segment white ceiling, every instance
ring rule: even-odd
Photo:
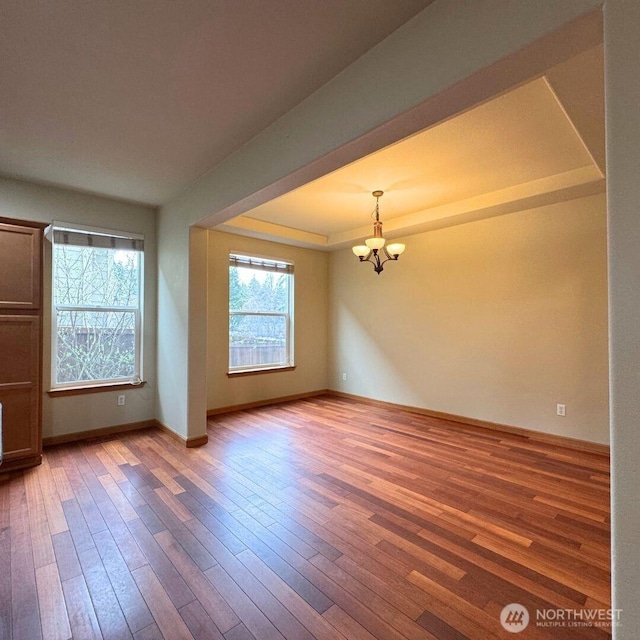
[[[0,12],[0,174],[59,185],[151,204],[162,204],[293,107],[429,4],[431,0],[282,0],[155,0],[148,2],[125,0],[4,0]]]
[[[395,237],[432,228],[495,215],[604,190],[604,88],[603,51],[600,45],[550,70],[547,74],[445,122],[419,133],[260,206],[219,227],[223,230],[319,248],[335,250],[371,234],[371,212],[376,202],[370,193],[375,189],[385,190],[380,206],[386,237]]]

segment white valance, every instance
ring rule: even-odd
[[[245,256],[236,254],[230,254],[229,260],[230,266],[249,268],[263,271],[293,274],[293,264],[283,261]]]
[[[127,251],[144,251],[144,237],[138,234],[88,227],[79,227],[70,224],[53,222],[45,232],[45,236],[56,244],[111,249]]]

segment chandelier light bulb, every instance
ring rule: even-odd
[[[374,237],[365,240],[366,245],[369,249],[374,250],[374,249],[378,250],[382,248],[385,244],[385,239],[381,237]]]
[[[405,249],[405,245],[402,243],[394,243],[387,245],[386,249],[389,254],[393,256],[398,256],[403,253]]]
[[[370,250],[368,246],[362,245],[357,245],[352,248],[353,253],[358,257],[362,257],[363,258],[367,256],[370,252]]]

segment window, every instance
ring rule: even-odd
[[[293,265],[286,262],[232,254],[229,267],[229,373],[293,367]]]
[[[144,242],[142,236],[127,235],[120,232],[76,227],[55,222],[46,235],[53,241],[52,387],[56,389],[79,386],[90,386],[112,383],[139,383],[141,375],[142,279]]]

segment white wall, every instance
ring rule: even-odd
[[[605,27],[605,84],[607,153],[609,269],[611,437],[612,441],[612,518],[613,596],[614,607],[623,609],[622,626],[613,633],[617,640],[634,640],[640,637],[640,608],[638,604],[640,588],[640,466],[638,459],[640,448],[640,229],[640,123],[638,106],[640,102],[640,39],[637,34],[640,21],[640,2],[633,0],[607,0],[604,7]]]
[[[323,390],[327,388],[328,257],[326,253],[214,231],[209,231],[209,243],[207,381],[207,409],[211,409]],[[228,361],[229,255],[232,251],[294,262],[294,330],[295,370],[273,372],[255,375],[227,377]]]
[[[396,263],[389,263],[378,277],[369,264],[360,265],[349,249],[331,255],[330,387],[344,392],[421,408],[602,443],[609,442],[606,229],[605,194],[406,237],[407,250]],[[567,404],[566,418],[556,416],[556,403]]]
[[[51,244],[45,241],[44,283],[43,418],[43,437],[48,437],[147,420],[155,419],[156,358],[156,214],[153,208],[90,195],[68,190],[4,178],[0,178],[0,216],[49,223],[55,220],[145,234],[144,350],[143,371],[146,384],[143,388],[126,391],[102,392],[83,395],[51,398],[46,394],[51,378]],[[126,395],[125,407],[117,407],[117,395]]]
[[[163,424],[184,438],[197,438],[206,434],[206,333],[207,264],[206,230],[188,226],[193,220],[161,207],[158,218],[158,324],[157,361],[158,379],[156,417]],[[195,310],[200,309],[199,313],[190,313],[191,306]]]

